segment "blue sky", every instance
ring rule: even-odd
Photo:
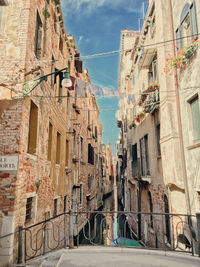
[[[138,18],[142,18],[142,4],[143,0],[61,0],[63,16],[66,30],[68,34],[72,34],[75,40],[80,55],[83,56],[112,51],[119,50],[120,44],[120,31],[126,28],[129,30],[138,30]],[[117,90],[118,60],[118,54],[90,59],[84,59],[83,62],[84,68],[88,69],[92,84],[93,83],[109,89]],[[107,98],[103,98],[97,100],[100,111],[100,120],[103,126],[103,143],[107,144],[110,143],[113,151],[113,155],[115,155],[115,146],[116,140],[119,134],[119,130],[116,125],[115,111],[101,111],[101,109],[118,109],[118,99]]]

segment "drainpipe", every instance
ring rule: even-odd
[[[182,125],[181,119],[180,102],[179,92],[178,79],[177,70],[176,68],[174,74],[175,84],[176,100],[177,114],[178,130],[180,143],[181,157],[182,168],[183,172],[183,176],[185,191],[186,205],[187,209],[187,213],[188,215],[191,214],[191,209],[189,193],[188,187],[188,183],[186,167],[185,159],[184,146],[183,140]],[[177,55],[176,54],[175,46],[174,33],[173,17],[172,8],[172,0],[168,0],[169,4],[170,20],[171,31],[173,43],[173,56]]]

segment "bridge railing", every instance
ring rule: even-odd
[[[159,213],[128,211],[83,211],[75,212],[69,211],[27,227],[20,227],[16,232],[0,237],[0,242],[1,248],[6,243],[13,238],[14,242],[13,254],[16,262],[20,264],[37,257],[57,249],[68,247],[72,248],[76,246],[87,245],[121,246],[132,247],[138,247],[142,248],[184,251],[194,254],[200,254],[200,214],[193,215],[181,214]]]

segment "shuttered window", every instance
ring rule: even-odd
[[[190,103],[191,112],[192,116],[193,132],[194,141],[196,141],[200,140],[200,114],[199,101],[199,97],[197,96],[191,100]]]
[[[177,29],[176,32],[176,41],[177,46],[177,50],[179,50],[185,45],[190,44],[191,40],[195,39],[198,33],[197,25],[196,14],[195,2],[194,2],[190,5],[187,3],[184,7],[181,14],[180,25]],[[187,37],[183,39],[178,39],[182,37]]]
[[[195,7],[195,3],[193,3],[190,8],[190,17],[192,28],[191,26],[192,34],[193,35],[194,35],[192,38],[193,40],[196,36],[195,35],[197,35],[198,31],[197,28],[196,13]]]

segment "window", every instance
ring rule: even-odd
[[[152,62],[150,66],[148,74],[148,78],[149,86],[153,83],[151,82],[157,82],[158,80],[157,64],[157,55]]]
[[[60,51],[63,55],[63,40],[61,36],[60,35],[59,48]]]
[[[74,129],[73,134],[73,140],[72,153],[74,155],[76,155],[76,132]]]
[[[82,185],[83,184],[80,184],[80,203],[81,205],[83,200],[82,193],[83,195],[82,188],[83,190]]]
[[[66,140],[66,146],[65,150],[66,148],[65,157],[65,166],[68,166],[69,160],[69,142],[70,141]]]
[[[51,161],[51,157],[52,147],[52,137],[53,127],[51,123],[49,121],[49,129],[48,144],[48,161]]]
[[[83,137],[80,137],[80,159],[83,160]]]
[[[92,144],[88,144],[88,163],[92,164],[93,166],[94,164],[94,148],[90,145]]]
[[[141,170],[142,176],[150,175],[149,165],[149,161],[148,144],[148,135],[146,135],[141,139],[140,140],[140,154]]]
[[[125,118],[124,123],[124,131],[126,134],[127,130],[127,118]]]
[[[54,199],[54,205],[53,216],[55,217],[56,216],[58,211],[58,206],[57,208],[58,204],[58,199]]]
[[[56,154],[56,164],[60,164],[60,156],[61,142],[61,135],[58,131],[57,134],[57,139]]]
[[[67,210],[67,196],[64,196],[63,205],[63,212],[66,212]]]
[[[67,109],[66,107],[67,111],[67,115],[70,115],[70,95],[68,91],[67,96]]]
[[[90,175],[88,175],[88,189],[90,189],[92,185],[92,176]]]
[[[98,126],[95,126],[95,136],[96,140],[98,136],[97,127]]]
[[[177,28],[176,33],[176,38],[180,38],[185,37],[187,38],[179,39],[177,41],[177,48],[178,50],[184,46],[190,43],[193,38],[194,40],[198,32],[197,25],[196,15],[195,2],[190,5],[187,3],[184,7],[181,14],[180,22],[180,26]]]
[[[58,102],[61,103],[62,101],[62,84],[63,76],[63,72],[59,72],[59,76],[58,91]]]
[[[31,100],[30,107],[30,111],[29,128],[29,134],[28,149],[28,153],[33,154],[37,153],[36,152],[37,142],[38,120],[38,108]]]
[[[149,190],[148,193],[149,207],[150,213],[152,213],[153,213],[153,206],[151,193]],[[150,225],[152,229],[153,227],[153,215],[151,214],[150,217]]]
[[[138,176],[140,173],[140,169],[138,163],[137,148],[137,143],[133,145],[132,144],[131,151],[132,163],[131,161],[132,165],[132,175],[134,176]]]
[[[37,58],[41,58],[42,52],[42,48],[43,32],[43,28],[41,19],[39,14],[37,10],[36,22],[35,35],[35,54]]]
[[[156,133],[157,147],[157,156],[161,156],[160,141],[160,125],[159,123],[156,127]]]
[[[54,12],[54,30],[56,34],[57,32],[57,23],[58,23],[56,18],[56,14]]]
[[[131,212],[132,210],[132,202],[131,204],[132,200],[131,193],[131,189],[129,187],[128,191],[129,193],[128,197],[129,195],[129,208]]]
[[[199,103],[199,99],[198,95],[196,96],[189,102],[191,111],[192,119],[193,131],[193,135],[194,141],[199,141],[200,139],[200,112]]]
[[[136,84],[135,83],[135,76],[136,75],[132,74],[132,85]]]
[[[31,197],[27,198],[26,207],[26,214],[25,221],[27,222],[31,220],[32,211],[33,199],[34,198]]]

